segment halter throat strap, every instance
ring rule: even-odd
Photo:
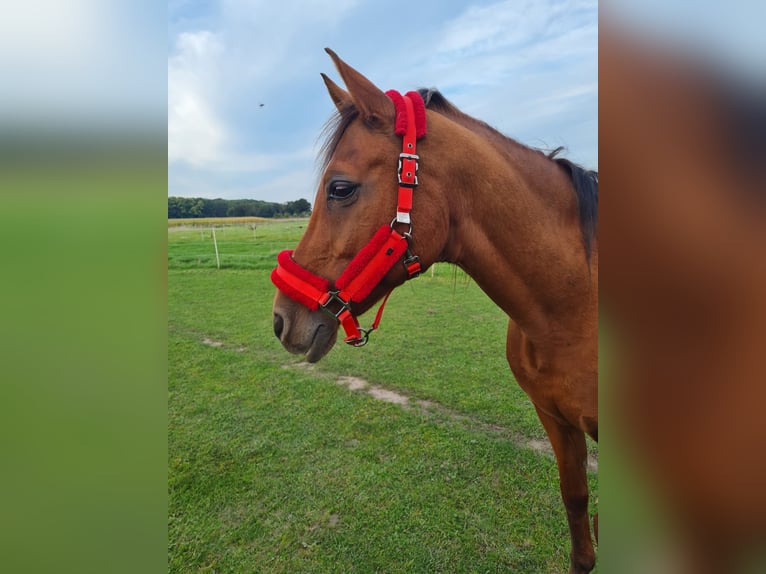
[[[313,273],[295,262],[292,249],[279,252],[277,259],[277,267],[272,271],[271,280],[279,290],[292,299],[313,311],[321,308],[336,318],[346,333],[345,343],[355,346],[363,346],[368,342],[369,334],[379,326],[384,306],[392,290],[386,294],[370,328],[363,330],[351,308],[352,304],[364,301],[379,284],[395,263],[404,257],[403,263],[409,280],[421,273],[420,259],[409,250],[413,230],[411,217],[413,193],[418,184],[419,157],[416,153],[416,141],[426,134],[424,102],[417,92],[409,92],[403,96],[394,90],[386,92],[396,108],[395,133],[402,136],[402,151],[399,156],[397,171],[398,186],[397,212],[389,227],[383,225],[353,259],[334,283]],[[394,228],[399,222],[408,226],[408,230],[402,234]]]

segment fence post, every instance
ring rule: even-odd
[[[215,226],[212,226],[212,234],[214,245],[216,258],[217,268],[220,269],[220,265],[219,254],[218,250],[217,245],[215,230]]]

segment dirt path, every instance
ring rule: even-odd
[[[417,412],[422,415],[436,417],[490,434],[497,435],[511,441],[519,447],[529,449],[553,457],[552,447],[547,439],[528,438],[508,428],[484,422],[458,412],[432,401],[422,400],[414,400],[405,395],[371,383],[359,377],[341,376],[334,381],[337,385],[346,387],[351,392],[363,392],[378,400],[398,405],[404,410]],[[598,471],[598,458],[589,455],[587,463],[587,470],[594,473]],[[298,368],[304,370],[314,370],[313,364],[305,363],[297,363],[293,365],[284,365],[284,368]]]
[[[421,415],[437,418],[462,425],[466,428],[501,437],[512,442],[521,448],[529,449],[547,456],[554,457],[551,445],[547,439],[529,438],[509,428],[481,421],[473,417],[461,413],[432,401],[412,399],[406,395],[369,382],[359,377],[347,376],[339,376],[334,379],[335,384],[345,387],[352,392],[365,393],[377,400],[398,405],[404,410],[417,413]],[[315,366],[306,362],[281,365],[285,369],[298,369],[306,371],[315,371]],[[588,472],[597,473],[598,469],[598,457],[588,454],[587,467]],[[199,341],[205,345],[218,348],[228,348],[229,346],[222,342],[205,337]],[[245,347],[230,347],[237,352],[247,351]],[[321,379],[332,378],[333,375],[321,373]]]

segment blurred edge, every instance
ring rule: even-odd
[[[763,38],[764,7],[737,2],[722,9],[679,1],[666,5],[607,2],[600,7],[599,82],[601,317],[601,407],[606,431],[601,433],[600,522],[599,570],[606,572],[756,573],[766,571],[766,394],[766,64]]]
[[[5,8],[0,30],[0,69],[3,79],[0,108],[0,240],[2,259],[0,342],[2,435],[0,570],[7,572],[165,572],[167,551],[165,236],[166,216],[166,33],[164,4],[67,0],[51,4],[36,0]]]

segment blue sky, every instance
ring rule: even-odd
[[[597,0],[517,0],[476,2],[438,1],[282,0],[169,0],[168,9],[168,195],[258,199],[281,202],[303,198],[313,202],[317,180],[316,161],[321,128],[334,109],[318,73],[324,72],[342,84],[323,47],[329,47],[382,88],[403,91],[420,87],[437,87],[457,106],[525,144],[545,148],[566,145],[568,157],[590,168],[598,168],[597,113]]]

